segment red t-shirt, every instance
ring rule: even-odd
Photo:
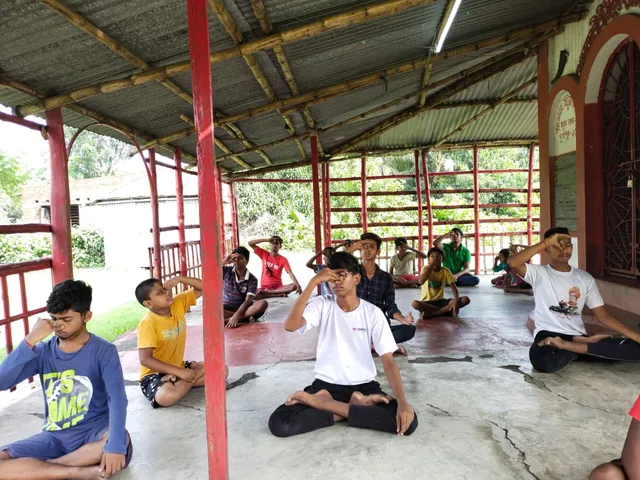
[[[288,274],[291,270],[288,260],[281,255],[275,257],[265,250],[259,247],[255,247],[254,251],[258,257],[262,259],[262,263],[263,267],[261,279],[261,288],[268,289],[275,289],[283,286],[282,279],[282,271],[285,270]]]
[[[633,417],[636,420],[640,421],[640,395],[629,412],[629,415]]]

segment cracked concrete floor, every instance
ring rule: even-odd
[[[277,357],[270,364],[263,360],[231,367],[227,396],[230,478],[287,479],[343,478],[352,479],[399,477],[410,479],[585,479],[593,466],[619,456],[629,422],[627,412],[639,393],[633,381],[638,365],[619,363],[575,363],[557,374],[545,375],[530,370],[527,345],[532,337],[524,325],[528,300],[518,299],[519,318],[506,311],[502,314],[487,310],[494,299],[465,310],[459,323],[421,325],[415,339],[407,344],[411,357],[397,359],[409,400],[419,416],[419,428],[410,438],[348,428],[344,423],[290,439],[275,439],[266,428],[269,414],[292,392],[309,384],[313,378],[313,350],[303,349],[288,358],[284,353],[289,348],[275,332],[262,330],[270,322],[227,333],[227,348],[239,348],[250,342],[271,349],[268,358]],[[127,479],[207,479],[204,399],[203,390],[192,391],[176,408],[152,410],[139,391],[131,365],[125,362],[129,397],[128,426],[135,444],[132,466],[116,478]],[[0,393],[0,430],[3,444],[39,431],[42,419],[41,392],[22,388],[15,393]],[[498,339],[487,344],[477,332],[489,331]],[[124,360],[133,341],[125,338],[122,346]],[[388,391],[379,359],[376,359],[382,386]],[[457,343],[434,343],[450,341],[445,334],[451,327]],[[246,336],[242,343],[229,340],[229,335]],[[259,332],[259,338],[254,338],[249,332]]]

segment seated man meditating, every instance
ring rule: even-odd
[[[113,344],[87,331],[87,324],[91,319],[92,288],[81,281],[67,280],[55,286],[47,301],[47,311],[50,317],[38,319],[31,331],[0,365],[0,391],[8,389],[32,376],[39,375],[45,402],[44,424],[40,433],[0,448],[0,480],[43,479],[94,479],[111,477],[128,465],[132,455],[131,441],[125,428],[127,401],[123,374],[117,350]]]
[[[409,246],[407,241],[404,237],[400,237],[395,240],[397,254],[392,257],[390,261],[390,269],[389,273],[392,275],[395,288],[405,288],[418,286],[418,276],[414,274],[414,261],[418,258],[425,259],[428,257],[423,253]]]
[[[360,249],[361,254],[360,275],[361,279],[356,288],[358,297],[380,308],[388,319],[394,319],[402,324],[390,326],[396,343],[397,344],[413,339],[416,329],[411,311],[405,317],[397,307],[395,300],[395,292],[391,275],[378,267],[376,260],[379,254],[382,241],[378,235],[371,233],[363,233],[360,240],[345,248],[347,254]],[[398,352],[406,356],[407,352],[403,346],[399,345]]]
[[[277,437],[287,437],[334,425],[338,421],[346,420],[351,427],[367,428],[402,435],[411,435],[419,423],[405,396],[399,371],[392,354],[397,348],[384,314],[377,307],[357,297],[356,286],[361,280],[360,269],[356,258],[346,252],[338,252],[329,259],[328,266],[313,278],[291,310],[284,324],[286,331],[303,333],[314,328],[319,328],[314,382],[303,390],[291,394],[284,403],[275,410],[269,420],[269,429]],[[372,344],[381,358],[385,374],[396,398],[391,397],[383,392],[376,380],[376,366],[370,350]],[[334,293],[332,297],[318,296],[310,300],[312,294],[323,282],[329,282]]]
[[[573,247],[568,229],[563,227],[556,227],[545,232],[543,241],[509,257],[509,267],[533,286],[535,308],[532,315],[535,325],[534,340],[529,353],[532,366],[539,371],[549,373],[558,371],[572,362],[585,356],[596,357],[612,360],[640,360],[640,334],[629,328],[607,312],[593,277],[585,271],[570,266],[569,261],[572,255]],[[597,320],[605,327],[625,336],[614,338],[610,335],[598,335],[588,336],[582,318],[582,311],[585,304],[589,307]],[[545,250],[551,259],[548,265],[533,265],[527,263],[531,258]]]
[[[421,319],[443,316],[457,316],[458,311],[470,303],[470,299],[466,296],[460,297],[455,282],[454,278],[449,269],[441,265],[444,259],[444,252],[436,247],[432,247],[428,252],[428,264],[423,267],[419,277],[419,282],[422,287],[422,300],[412,302],[412,307],[421,313]],[[453,298],[449,299],[444,299],[444,293],[445,285],[449,285],[452,292]]]
[[[231,328],[237,327],[239,322],[247,322],[252,323],[264,315],[268,306],[267,300],[260,300],[254,301],[258,286],[257,278],[247,270],[247,264],[251,253],[244,247],[237,247],[223,262],[223,302],[225,325]],[[226,265],[233,264],[233,267]]]
[[[640,479],[640,398],[639,396],[629,413],[632,418],[622,452],[621,458],[613,460],[611,462],[600,465],[593,470],[589,476],[589,480],[635,480]]]
[[[290,265],[287,259],[279,254],[283,241],[281,237],[275,235],[268,239],[264,238],[250,241],[249,245],[262,261],[263,269],[261,279],[261,284],[256,295],[256,299],[275,297],[285,297],[294,291],[300,294],[302,289],[291,269]],[[282,280],[282,274],[283,270],[288,273],[293,283],[284,286]],[[257,245],[268,241],[270,245],[270,251],[268,252]]]
[[[476,276],[470,274],[470,265],[471,255],[469,250],[462,244],[463,232],[458,228],[453,228],[449,233],[440,236],[434,240],[434,246],[442,249],[445,255],[444,266],[451,271],[458,286],[475,286],[479,284],[480,279]],[[443,239],[449,235],[450,243],[443,243]]]

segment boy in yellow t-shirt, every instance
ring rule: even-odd
[[[470,299],[466,296],[460,297],[459,296],[454,277],[450,270],[442,265],[444,258],[444,253],[439,247],[433,247],[427,252],[428,264],[423,267],[419,277],[419,283],[422,287],[422,297],[421,301],[416,300],[412,302],[412,307],[421,313],[421,319],[431,318],[441,316],[457,316],[458,311],[470,303]],[[444,299],[444,291],[445,285],[449,285],[452,291],[453,299]]]
[[[179,401],[194,387],[204,386],[204,363],[185,361],[184,356],[186,341],[186,327],[185,314],[202,294],[202,283],[200,279],[178,276],[167,281],[164,285],[158,280],[153,278],[145,280],[138,285],[135,291],[136,299],[150,311],[142,318],[137,328],[139,356],[141,365],[140,376],[140,383],[142,391],[154,408],[171,406]],[[173,297],[171,290],[181,283],[192,288]]]

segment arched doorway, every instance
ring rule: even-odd
[[[603,220],[604,234],[604,270],[609,274],[635,278],[640,276],[640,253],[638,249],[640,241],[640,163],[640,50],[634,41],[629,40],[622,43],[611,56],[604,75],[600,93],[600,110],[602,115],[603,149],[604,216]]]

